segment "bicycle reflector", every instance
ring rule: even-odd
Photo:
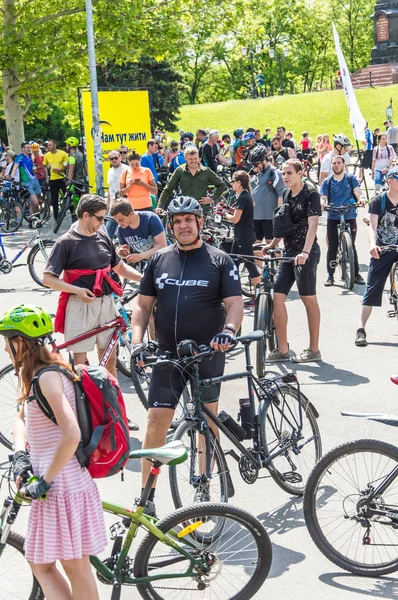
[[[177,534],[178,539],[179,538],[182,538],[191,533],[200,527],[203,523],[203,521],[198,521],[186,527],[181,531]]]

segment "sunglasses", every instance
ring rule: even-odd
[[[102,223],[104,221],[105,217],[106,216],[102,216],[100,217],[95,214],[91,213],[89,213],[90,215],[91,216],[96,218],[99,223]]]
[[[117,160],[118,160],[119,157],[110,157],[109,159],[110,161]]]
[[[129,152],[125,151],[120,151],[120,154],[126,154]]]

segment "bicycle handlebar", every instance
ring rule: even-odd
[[[351,208],[356,208],[358,207],[358,203],[351,203],[353,204],[339,206],[329,205],[331,204],[325,205],[324,204],[324,209],[327,211],[334,210],[342,212],[346,212],[347,211]]]

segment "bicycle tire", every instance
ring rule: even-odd
[[[241,285],[242,294],[247,297],[253,297],[255,293],[250,276],[245,264],[241,262],[238,267],[238,271],[240,279]]]
[[[277,485],[290,494],[300,496],[304,494],[306,482],[312,470],[322,454],[321,440],[317,420],[317,414],[314,407],[300,391],[302,405],[303,431],[301,439],[284,453],[276,457],[269,463],[270,473]],[[270,391],[274,398],[266,408],[265,401],[260,403],[260,432],[262,448],[265,456],[269,456],[279,449],[283,443],[287,441],[287,435],[289,431],[289,438],[294,437],[299,424],[299,414],[298,391],[290,385],[279,386],[274,384]],[[300,476],[301,481],[291,482],[287,480],[287,473],[294,473]],[[299,445],[307,440],[312,436],[316,436],[312,441],[305,445],[302,449],[298,450]]]
[[[318,161],[314,161],[308,168],[307,177],[310,181],[310,182],[316,186],[320,185],[319,184],[319,173],[320,167]]]
[[[0,370],[0,397],[2,398],[2,402],[0,414],[0,443],[10,450],[13,450],[13,446],[12,433],[13,427],[17,413],[17,399],[20,394],[18,388],[18,382],[13,363]]]
[[[64,197],[62,201],[58,216],[54,225],[53,232],[56,233],[58,232],[61,226],[67,212],[70,206],[72,199],[71,195],[68,191]]]
[[[304,498],[304,515],[308,530],[316,546],[329,560],[343,569],[357,575],[376,577],[398,571],[398,530],[383,524],[387,518],[374,516],[371,522],[372,526],[369,533],[370,544],[363,543],[366,532],[365,519],[356,521],[355,517],[359,510],[358,505],[367,489],[374,483],[381,483],[384,475],[398,465],[398,447],[381,441],[369,439],[360,439],[339,446],[328,452],[317,464],[310,476]],[[382,496],[374,500],[375,507],[391,506],[391,502],[395,497],[395,506],[398,513],[397,495],[398,483],[396,479]],[[370,563],[371,554],[379,560],[378,564]],[[386,541],[383,551],[382,536]],[[347,549],[343,552],[343,543]],[[365,557],[360,560],[360,553]]]
[[[0,204],[0,221],[3,225],[0,225],[0,229],[5,233],[11,233],[17,231],[21,225],[23,220],[23,209],[20,203],[13,199],[9,199],[7,205]]]
[[[269,299],[266,293],[261,293],[258,298],[257,303],[257,308],[256,317],[254,323],[254,330],[260,330],[264,332],[264,338],[256,342],[256,371],[258,377],[264,377],[265,361],[267,354],[267,338],[269,319]]]
[[[189,457],[187,461],[169,468],[169,475],[170,485],[174,506],[177,508],[195,503],[197,490],[201,486],[200,475],[200,471],[205,469],[197,462],[198,457],[204,456],[205,452],[201,452],[197,445],[198,436],[203,436],[204,443],[204,433],[200,423],[192,420],[184,420],[174,433],[173,440],[181,440],[189,450]],[[227,474],[228,468],[224,454],[220,444],[210,428],[209,430],[211,459],[211,463],[214,463],[213,473],[216,473],[208,484],[209,500],[220,502],[228,502],[228,483]],[[192,481],[192,476],[196,478],[196,488]]]
[[[53,248],[55,244],[55,240],[41,240],[40,243],[41,244],[37,243],[33,246],[27,258],[27,261],[29,272],[33,280],[40,286],[45,287],[43,283],[43,272],[49,257],[50,253],[49,251],[47,254],[46,249]],[[40,245],[40,244],[44,247],[44,253]]]
[[[2,598],[9,600],[19,600],[23,598],[27,600],[44,600],[44,595],[39,583],[33,574],[28,562],[24,556],[24,538],[20,535],[10,530],[8,535],[5,548],[0,561],[0,576],[2,583],[0,594]],[[14,552],[10,552],[7,547],[12,548],[22,555],[22,560],[17,560],[21,557]]]
[[[350,235],[346,230],[342,234],[342,239],[341,241],[342,247],[341,264],[342,278],[344,281],[346,286],[349,290],[353,289],[355,282],[355,273],[354,252],[353,248],[352,239]]]
[[[192,552],[196,558],[199,551],[205,556],[216,557],[208,577],[199,574],[194,570],[190,581],[186,578],[171,578],[137,585],[137,589],[144,600],[160,600],[180,597],[183,590],[187,590],[189,597],[195,592],[203,600],[214,598],[221,600],[247,600],[253,597],[263,584],[269,573],[272,560],[272,546],[268,535],[264,527],[258,519],[244,510],[233,506],[228,506],[228,513],[225,512],[225,505],[208,503],[180,509],[158,522],[157,526],[164,534],[171,530],[179,532],[190,524],[198,528],[178,539],[178,543],[188,552]],[[189,570],[189,564],[181,559],[181,555],[149,533],[142,541],[137,551],[134,563],[134,576],[138,578],[157,574],[164,568],[169,574],[173,567],[185,573]],[[223,535],[204,546],[198,538],[198,532],[209,525],[217,519],[222,519],[225,524]],[[156,552],[160,552],[160,562],[156,562]],[[197,586],[201,580],[204,585],[203,589]],[[173,555],[176,559],[173,565]]]
[[[50,214],[50,206],[48,202],[46,197],[42,196],[38,196],[39,206],[39,211],[35,211],[39,213],[39,218],[43,221],[49,220]],[[23,201],[23,218],[26,222],[31,223],[32,219],[30,213],[30,199],[28,198]]]
[[[390,271],[390,302],[392,305],[397,319],[398,321],[398,263],[394,263]]]

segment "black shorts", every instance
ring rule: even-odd
[[[231,254],[239,254],[247,256],[253,256],[254,260],[253,243],[248,241],[240,241],[234,240],[232,244],[231,250]],[[248,271],[251,279],[259,277],[259,272],[255,263],[251,260],[246,261],[237,259],[233,259],[236,264],[238,264],[243,261]]]
[[[394,251],[390,251],[380,255],[380,259],[375,259],[371,256],[366,287],[362,302],[362,305],[367,306],[382,306],[382,297],[386,281],[390,272],[392,266],[398,259],[398,252]]]
[[[297,266],[293,263],[280,263],[276,276],[274,292],[287,295],[296,281],[300,296],[316,296],[316,278],[317,268],[320,258],[320,246],[315,242],[305,264]]]
[[[373,155],[373,151],[371,150],[366,150],[363,155],[361,167],[365,169],[370,169],[372,165]]]
[[[254,220],[254,227],[256,235],[256,239],[261,241],[264,239],[268,240],[272,240],[274,236],[273,235],[273,222],[271,218],[271,220],[267,220]]]
[[[177,368],[167,365],[155,366],[151,376],[148,397],[148,408],[164,408],[175,409],[179,401],[181,395],[189,379],[188,373],[181,373]],[[224,373],[225,359],[225,353],[217,352],[213,358],[205,359],[200,363],[199,370],[200,379],[204,379],[219,376]],[[214,384],[202,388],[202,395],[204,402],[208,403],[217,402],[220,392],[220,384]]]

